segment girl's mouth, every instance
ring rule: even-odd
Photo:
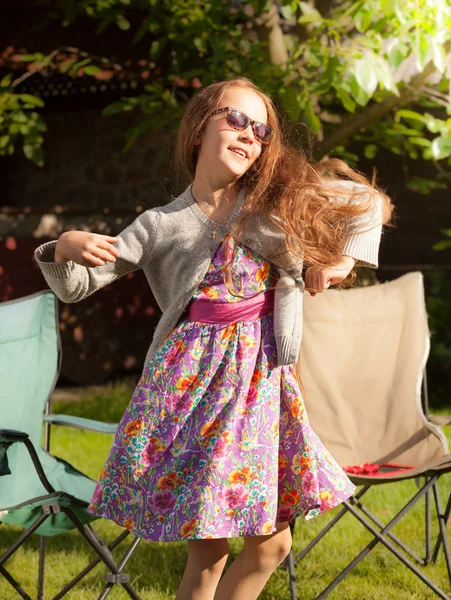
[[[248,158],[242,153],[236,150],[232,149],[229,148],[229,150],[238,156],[242,159],[244,160]]]

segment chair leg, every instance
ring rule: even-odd
[[[23,532],[10,548],[0,557],[0,572],[10,584],[24,600],[31,600],[30,596],[22,589],[20,585],[3,566],[6,561],[18,550],[33,533],[50,515],[43,513],[36,521],[33,525]]]
[[[307,555],[310,551],[342,517],[346,515],[348,511],[346,507],[343,507],[333,518],[317,535],[296,557],[294,561],[295,565]],[[360,498],[369,490],[371,486],[366,486],[361,489],[357,494],[349,499],[353,502],[355,502]]]
[[[443,545],[449,580],[451,584],[451,561],[446,528],[447,518],[449,514],[449,509],[451,505],[451,494],[445,513],[442,512],[441,500],[438,488],[437,482],[434,482],[433,488],[438,520],[439,522],[440,532],[434,552],[433,559],[435,563],[441,543],[443,541]]]
[[[39,564],[38,569],[38,593],[37,600],[43,600],[44,586],[44,573],[45,551],[45,537],[41,535],[40,538]]]
[[[121,572],[127,562],[140,542],[141,542],[141,538],[135,538],[121,560],[118,564],[118,570]],[[116,577],[110,573],[106,575],[113,581],[108,581],[102,592],[98,599],[99,600],[105,600],[105,599],[111,590],[113,586],[116,581]]]
[[[0,572],[4,577],[17,592],[24,600],[32,600],[32,599],[23,589],[20,585],[5,568],[0,566]]]
[[[105,564],[110,568],[112,575],[116,576],[116,580],[112,583],[121,583],[129,595],[134,600],[141,600],[140,596],[135,591],[128,581],[128,576],[120,572],[119,568],[111,557],[109,551],[105,551],[101,541],[91,528],[85,528],[70,509],[64,507],[64,511],[69,517],[81,534],[95,551],[102,559]]]
[[[432,558],[432,562],[435,562],[442,542],[442,534],[440,530],[440,532],[436,544]],[[445,511],[444,516],[444,520],[445,526],[446,528],[447,524],[451,510],[451,493],[450,493]],[[437,489],[437,493],[439,497],[440,499],[440,497]]]
[[[295,566],[293,554],[293,546],[292,546],[288,555],[284,560],[280,567],[288,570],[290,591],[291,596],[291,600],[297,600],[296,580],[295,575]],[[294,539],[295,519],[293,519],[289,522],[290,526],[292,540]]]
[[[426,543],[425,564],[430,563],[432,558],[431,551],[431,497],[431,489],[427,489],[425,496],[425,527]],[[428,479],[426,476],[425,480],[427,483]]]
[[[410,569],[443,600],[449,600],[449,597],[443,592],[432,582],[412,563],[389,542],[386,534],[404,515],[435,482],[438,476],[434,476],[427,482],[427,488],[423,487],[393,519],[379,532],[359,514],[357,510],[346,501],[344,503],[355,517],[373,534],[374,538],[359,554],[334,580],[315,600],[323,600],[338,584],[370,551],[377,543],[381,542],[386,547]]]
[[[22,533],[16,541],[0,558],[0,566],[2,566],[15,552],[32,534],[48,517],[50,515],[42,514],[36,521],[35,523]]]
[[[69,590],[71,589],[92,570],[95,566],[101,562],[102,559],[98,554],[82,571],[65,586],[60,591],[52,600],[59,600],[66,595]],[[108,545],[108,549],[111,551],[123,541],[131,533],[127,530],[120,534],[115,540]]]

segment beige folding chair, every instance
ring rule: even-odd
[[[329,290],[314,297],[304,294],[304,327],[301,351],[301,375],[305,388],[305,403],[310,424],[328,450],[342,467],[372,463],[379,465],[380,473],[373,475],[348,474],[351,481],[362,488],[341,505],[341,509],[333,519],[294,559],[291,551],[284,564],[289,570],[291,598],[297,599],[294,567],[346,513],[353,514],[375,537],[316,599],[323,599],[380,541],[442,599],[449,600],[448,596],[426,577],[406,555],[423,566],[435,561],[442,543],[451,584],[451,563],[446,527],[451,507],[451,495],[443,512],[437,482],[440,476],[451,471],[451,458],[446,437],[439,426],[451,422],[450,418],[428,418],[426,364],[430,348],[430,339],[424,297],[423,276],[421,272],[412,272],[387,283],[344,290]],[[386,525],[363,504],[362,497],[373,485],[386,485],[414,478],[419,490],[399,513]],[[421,558],[390,530],[423,496],[426,504],[425,518],[426,538],[425,559]],[[440,531],[432,553],[431,548],[431,488],[433,492]],[[294,519],[289,523],[294,533]],[[422,406],[422,382],[424,394]]]

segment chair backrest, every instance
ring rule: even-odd
[[[305,403],[310,424],[323,443],[342,466],[371,462],[376,463],[392,462],[407,466],[419,466],[440,458],[448,453],[448,443],[441,429],[428,422],[421,403],[421,385],[430,347],[430,335],[424,298],[423,276],[421,272],[413,272],[383,284],[343,290],[328,290],[313,297],[306,293],[304,297],[303,337],[300,354],[300,371],[305,390]]]
[[[41,448],[41,441],[43,426],[43,414],[45,405],[53,391],[59,374],[61,352],[58,325],[57,298],[52,291],[44,291],[32,295],[0,304],[0,427],[14,429],[26,432],[37,450]],[[8,459],[12,475],[0,477],[0,508],[11,506],[30,498],[29,492],[46,494],[45,488],[41,485],[27,451],[23,444],[15,444],[8,449]],[[40,457],[50,471],[56,460],[43,451]]]

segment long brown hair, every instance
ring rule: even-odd
[[[190,180],[194,180],[200,145],[195,143],[212,111],[220,106],[222,97],[226,89],[236,87],[249,89],[259,96],[266,106],[268,124],[274,132],[269,144],[262,147],[261,154],[248,170],[231,187],[236,195],[244,184],[247,196],[240,218],[235,223],[232,231],[235,242],[239,239],[247,224],[255,215],[264,213],[285,232],[286,250],[303,262],[305,268],[312,266],[324,267],[336,265],[341,258],[343,247],[350,233],[350,218],[358,215],[363,224],[367,215],[369,229],[378,225],[370,220],[379,201],[380,217],[378,222],[388,226],[393,218],[394,208],[389,197],[376,185],[376,174],[374,170],[371,183],[365,175],[347,165],[343,160],[332,158],[316,164],[308,159],[304,151],[286,144],[276,108],[271,99],[250,80],[244,77],[237,77],[232,79],[213,83],[197,92],[189,101],[179,127],[176,145],[176,160],[180,169],[187,174]],[[347,191],[345,202],[330,202],[332,198],[343,198],[342,179],[360,184],[356,189]],[[226,283],[230,293],[240,296],[233,283],[231,270],[227,268]],[[353,269],[339,287],[349,287],[354,285],[356,274]],[[305,393],[300,376],[299,360],[296,365],[296,374],[303,393]],[[367,231],[360,223],[359,231]],[[229,264],[233,260],[233,252]]]

